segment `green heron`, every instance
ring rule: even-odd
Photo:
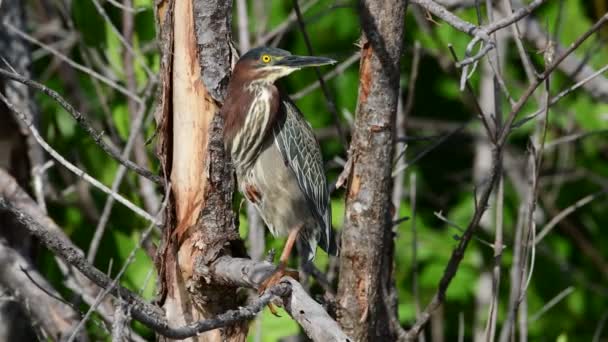
[[[274,85],[276,80],[302,68],[336,63],[332,59],[320,57],[298,56],[277,48],[262,47],[251,50],[242,56],[237,63],[229,83],[226,100],[221,110],[225,121],[224,142],[236,172],[238,185],[245,198],[255,206],[273,236],[288,236],[277,270],[264,284],[264,288],[277,281],[286,273],[285,267],[294,244],[297,240],[301,256],[308,263],[315,257],[317,244],[329,254],[338,254],[332,238],[330,200],[320,147],[311,128],[293,102]]]

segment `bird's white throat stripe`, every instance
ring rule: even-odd
[[[233,161],[237,170],[244,171],[252,167],[256,159],[263,141],[265,131],[270,119],[270,108],[271,92],[269,88],[262,84],[253,83],[245,89],[253,93],[253,100],[249,108],[244,108],[247,112],[244,124],[237,133],[233,141],[231,153]]]

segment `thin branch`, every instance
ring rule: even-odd
[[[348,145],[347,139],[344,133],[336,108],[335,103],[321,73],[319,67],[315,67],[314,69],[327,104],[328,109],[333,116],[334,124],[338,132],[339,137],[343,147],[346,148]],[[297,0],[292,0],[293,6],[297,19],[299,25],[309,54],[314,56],[314,52],[305,25],[299,5]]]
[[[158,184],[164,184],[163,179],[142,167],[125,158],[121,157],[117,151],[102,141],[103,132],[99,133],[92,126],[85,115],[84,115],[77,110],[66,100],[58,93],[42,84],[17,74],[9,72],[0,68],[0,76],[2,76],[24,84],[47,95],[53,99],[65,109],[76,121],[83,129],[104,151],[121,164],[142,176],[147,178]]]
[[[411,2],[420,6],[429,12],[443,20],[456,29],[469,35],[474,37],[467,47],[466,57],[458,65],[458,67],[463,67],[476,62],[484,56],[495,47],[490,36],[494,32],[510,25],[520,20],[528,15],[545,2],[547,0],[535,0],[525,7],[521,8],[500,20],[491,23],[486,26],[477,26],[461,19],[446,9],[446,8],[431,0],[411,0]],[[470,57],[471,49],[481,41],[485,44],[476,55]]]
[[[323,81],[328,81],[339,75],[343,74],[349,67],[359,61],[360,57],[360,52],[357,52],[341,63],[339,64],[332,70],[323,76]],[[320,87],[320,82],[317,81],[310,84],[299,91],[289,96],[294,100],[297,100],[305,96]]]
[[[14,105],[8,101],[4,95],[0,94],[0,100],[27,125],[32,135],[45,151],[46,151],[56,160],[70,171],[105,193],[115,198],[120,203],[138,215],[145,219],[158,225],[161,224],[156,219],[121,195],[113,192],[106,186],[91,176],[68,161],[49,145],[41,136],[32,123],[27,120],[23,113],[16,109]]]
[[[291,27],[297,20],[297,15],[294,9],[287,17],[283,22],[269,32],[262,36],[258,38],[254,45],[259,46],[267,45],[269,41],[278,36],[282,35],[291,28]],[[301,7],[301,11],[305,12],[320,0],[309,0]]]
[[[94,303],[90,307],[83,318],[80,321],[73,333],[70,337],[67,342],[71,342],[75,339],[78,332],[84,325],[88,319],[95,310],[97,306],[101,303],[110,292],[114,290],[119,283],[120,279],[134,260],[137,251],[148,238],[153,230],[154,226],[152,223],[143,233],[137,245],[135,246],[127,257],[122,267],[119,271],[116,276],[108,286],[102,291],[98,295]],[[160,212],[162,212],[164,208],[160,208]],[[165,205],[167,202],[165,200]]]
[[[284,278],[284,282],[269,289],[261,296],[249,305],[235,310],[230,310],[212,318],[191,323],[181,327],[173,328],[169,326],[163,314],[159,308],[148,303],[129,290],[118,285],[112,286],[113,280],[86,261],[84,256],[70,241],[47,229],[27,214],[17,209],[3,197],[0,197],[0,210],[10,213],[26,229],[55,254],[63,258],[95,283],[104,289],[111,288],[110,293],[123,299],[132,310],[134,318],[160,334],[173,339],[181,339],[197,335],[203,332],[227,326],[239,321],[252,318],[274,298],[278,296],[284,298],[285,306],[288,311],[304,328],[312,336],[338,336],[338,341],[344,341],[348,339],[341,331],[336,322],[327,315],[320,305],[310,298],[297,282]],[[229,265],[238,264],[238,259],[220,258]],[[271,264],[271,272],[275,267]],[[215,263],[216,267],[221,264]],[[236,282],[240,281],[237,276]]]
[[[76,62],[49,45],[45,44],[31,36],[9,23],[5,21],[4,25],[16,34],[23,39],[44,49],[54,54],[58,58],[67,63],[74,68],[91,76],[101,81],[110,87],[115,89],[126,96],[134,99],[140,104],[142,101],[137,94],[132,93],[125,88],[114,81],[99,73]]]
[[[144,57],[141,53],[135,51],[132,45],[125,38],[113,23],[111,19],[104,9],[98,1],[99,0],[92,0],[94,6],[99,14],[104,20],[106,24],[110,26],[111,30],[114,34],[119,40],[124,47],[132,56],[136,58],[149,78],[155,77],[155,75],[148,66]]]
[[[92,263],[93,263],[105,231],[105,228],[109,220],[114,201],[114,196],[108,196],[104,205],[101,217],[98,222],[87,253],[87,260]],[[141,106],[132,123],[128,139],[122,152],[121,157],[127,159],[131,152],[131,151],[135,144],[137,136],[141,133],[141,129],[144,123],[145,111],[146,106]],[[112,193],[117,193],[120,186],[125,175],[127,168],[122,163],[116,172],[111,188]],[[148,93],[152,94],[149,90]],[[151,90],[150,86],[148,89]]]
[[[538,311],[529,318],[529,322],[532,323],[539,319],[541,316],[553,307],[563,299],[572,293],[576,289],[572,286],[570,286],[565,289],[561,291],[553,298],[548,302]]]
[[[536,239],[536,244],[540,243],[551,231],[551,230],[565,218],[572,213],[599,197],[608,193],[608,189],[605,189],[586,196],[578,200],[560,212],[549,221],[541,230]]]
[[[537,79],[531,84],[513,107],[499,135],[498,144],[503,145],[511,131],[511,126],[518,113],[520,112],[523,106],[541,83],[554,71],[561,62],[585,41],[590,36],[599,30],[608,20],[608,13],[606,13],[588,30],[573,42],[566,51],[565,51],[550,64],[543,73],[539,75]]]

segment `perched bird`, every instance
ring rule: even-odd
[[[221,111],[225,121],[224,140],[226,151],[230,154],[236,173],[239,188],[249,202],[255,206],[274,237],[288,236],[276,273],[272,277],[276,283],[285,272],[285,267],[294,244],[298,237],[301,257],[310,262],[315,256],[317,244],[328,253],[336,255],[337,251],[332,236],[329,194],[320,148],[311,128],[293,102],[274,85],[275,81],[301,68],[336,63],[332,59],[320,57],[296,56],[284,50],[266,47],[251,49],[238,60],[229,83],[227,95]]]

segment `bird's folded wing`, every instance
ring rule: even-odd
[[[321,234],[319,243],[324,250],[329,251],[331,234],[331,214],[328,188],[323,166],[323,161],[319,145],[310,126],[294,104],[288,100],[283,100],[280,108],[284,113],[282,125],[276,125],[274,129],[275,141],[287,166],[291,168],[296,176],[298,184],[311,206],[311,210],[314,214],[320,227],[324,230]]]

